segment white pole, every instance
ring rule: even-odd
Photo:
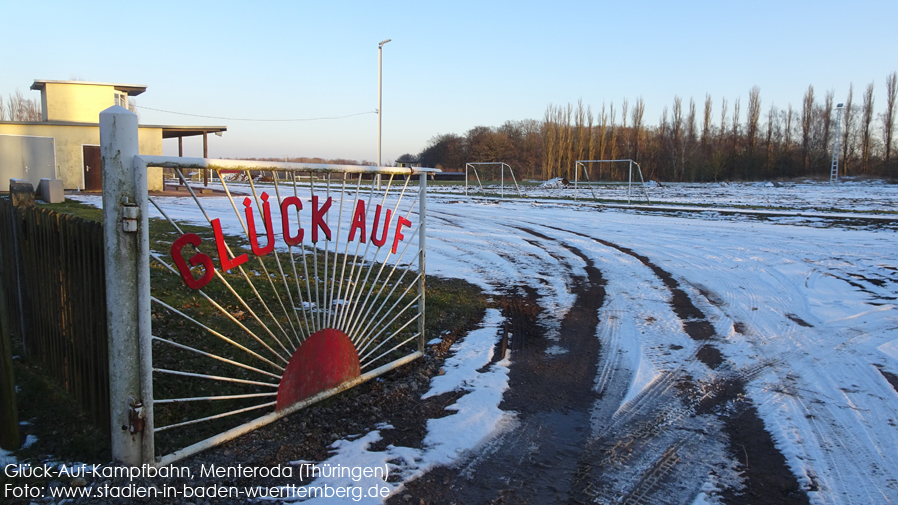
[[[378,137],[377,160],[377,165],[382,167],[381,154],[381,141],[382,119],[382,49],[385,44],[391,41],[390,38],[379,43],[378,48],[378,109]],[[380,174],[375,175],[377,189],[381,188],[380,187]]]
[[[145,164],[142,171],[135,168],[134,158],[138,155],[138,116],[120,106],[113,106],[100,113],[99,118],[103,181],[104,239],[110,386],[111,440],[112,458],[132,466],[153,460],[153,454],[143,454],[141,420],[145,415],[143,400],[147,385],[141,383],[141,339],[150,339],[149,266],[149,248],[147,224],[147,174]]]
[[[418,289],[420,298],[418,304],[419,311],[418,326],[418,330],[420,334],[418,340],[418,352],[424,353],[425,337],[425,263],[426,239],[426,193],[427,173],[421,172],[419,176],[420,180],[419,211],[420,228],[419,229],[419,273],[420,273]]]

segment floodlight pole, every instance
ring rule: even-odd
[[[378,46],[378,109],[378,137],[377,160],[377,165],[381,167],[381,141],[382,119],[382,49],[385,44],[391,41],[391,39],[387,39],[380,42]],[[375,183],[378,188],[380,187],[380,173],[375,176]]]
[[[836,121],[834,137],[832,162],[831,166],[830,183],[832,185],[838,181],[838,169],[840,150],[840,139],[841,117],[843,109],[843,104],[839,103],[836,108]]]

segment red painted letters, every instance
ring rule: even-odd
[[[360,239],[361,243],[366,243],[366,235],[365,212],[365,204],[363,200],[358,200],[354,214],[349,235],[349,242],[353,241],[355,238],[356,231],[361,230]]]
[[[323,217],[329,209],[332,203],[332,197],[328,197],[325,203],[319,208],[318,205],[318,196],[312,196],[312,242],[318,242],[318,229],[321,228],[325,233],[327,240],[331,240],[331,232]]]
[[[191,270],[181,253],[182,248],[188,243],[196,247],[200,245],[201,239],[197,234],[189,233],[178,238],[172,245],[170,252],[173,259],[186,285],[191,288],[196,290],[200,289],[210,282],[214,273],[214,266],[212,260],[208,255],[198,252],[189,259],[190,265],[195,266],[201,263],[206,271],[200,279],[195,279],[192,275]]]
[[[294,246],[298,245],[303,241],[304,231],[300,226],[296,236],[291,236],[289,230],[289,214],[288,210],[291,205],[295,206],[297,209],[297,220],[298,218],[298,211],[302,209],[302,202],[297,196],[291,196],[284,199],[281,205],[282,229],[284,240],[289,246]]]
[[[374,220],[372,226],[371,239],[373,244],[381,248],[386,242],[388,229],[391,219],[392,210],[387,209],[386,216],[382,230],[383,230],[382,235],[379,239],[376,236],[382,208],[381,205],[377,205]]]
[[[395,231],[393,244],[391,250],[393,254],[396,254],[399,242],[404,239],[404,235],[402,233],[402,226],[410,227],[412,223],[407,219],[405,217],[399,216],[397,220],[397,223]]]
[[[222,272],[226,272],[233,268],[238,266],[248,261],[248,255],[245,253],[234,258],[233,260],[229,259],[227,248],[224,239],[220,222],[220,219],[217,218],[211,221],[215,237]]]
[[[254,254],[258,256],[265,256],[274,250],[274,235],[270,209],[269,197],[267,193],[263,191],[261,198],[263,201],[263,217],[267,238],[267,244],[264,248],[259,246],[254,220],[254,213],[251,206],[252,202],[248,196],[244,201],[246,218],[251,248]]]
[[[191,232],[180,237],[172,244],[171,255],[186,285],[194,289],[200,289],[210,282],[214,274],[213,260],[206,254],[198,252],[186,261],[181,254],[183,247],[188,244],[198,247],[202,241],[199,236]],[[381,205],[376,206],[373,220],[370,224],[370,235],[366,221],[366,208],[364,200],[357,200],[354,210],[348,238],[350,242],[357,239],[364,244],[369,238],[375,246],[381,247],[386,244],[393,215],[391,208],[386,210],[383,222],[380,215],[385,212]],[[255,216],[250,197],[244,200],[248,238],[254,255],[263,256],[273,252],[275,243],[274,231],[268,194],[264,191],[261,195],[263,217],[267,242],[264,248],[260,246],[255,227]],[[303,208],[302,200],[295,196],[285,197],[280,206],[282,225],[281,229],[284,242],[289,246],[301,245],[305,235],[304,230],[299,224],[299,213]],[[232,258],[228,253],[220,219],[211,220],[214,233],[221,271],[226,272],[248,261],[248,255],[244,253]],[[319,206],[319,196],[312,196],[311,237],[313,243],[319,241],[319,229],[323,232],[327,240],[331,240],[331,231],[326,220],[326,216],[333,202],[332,196]],[[397,251],[399,242],[404,240],[403,227],[410,227],[412,223],[404,217],[398,216],[395,227],[391,250],[394,255]],[[191,266],[203,265],[205,271],[201,279],[194,279],[191,273]],[[291,215],[296,216],[297,231],[295,235],[291,235]],[[381,233],[377,237],[379,228]]]

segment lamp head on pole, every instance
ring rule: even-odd
[[[387,39],[385,40],[380,42],[378,46],[379,49],[383,47],[382,46],[391,41],[391,39]]]

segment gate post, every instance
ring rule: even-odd
[[[150,341],[149,260],[147,218],[147,176],[145,165],[136,166],[135,159],[139,152],[137,115],[120,106],[112,106],[99,114],[103,190],[105,265],[110,388],[111,442],[113,459],[132,466],[153,461],[153,454],[144,454],[143,436],[153,434],[144,432],[144,396],[141,381],[141,340]]]

